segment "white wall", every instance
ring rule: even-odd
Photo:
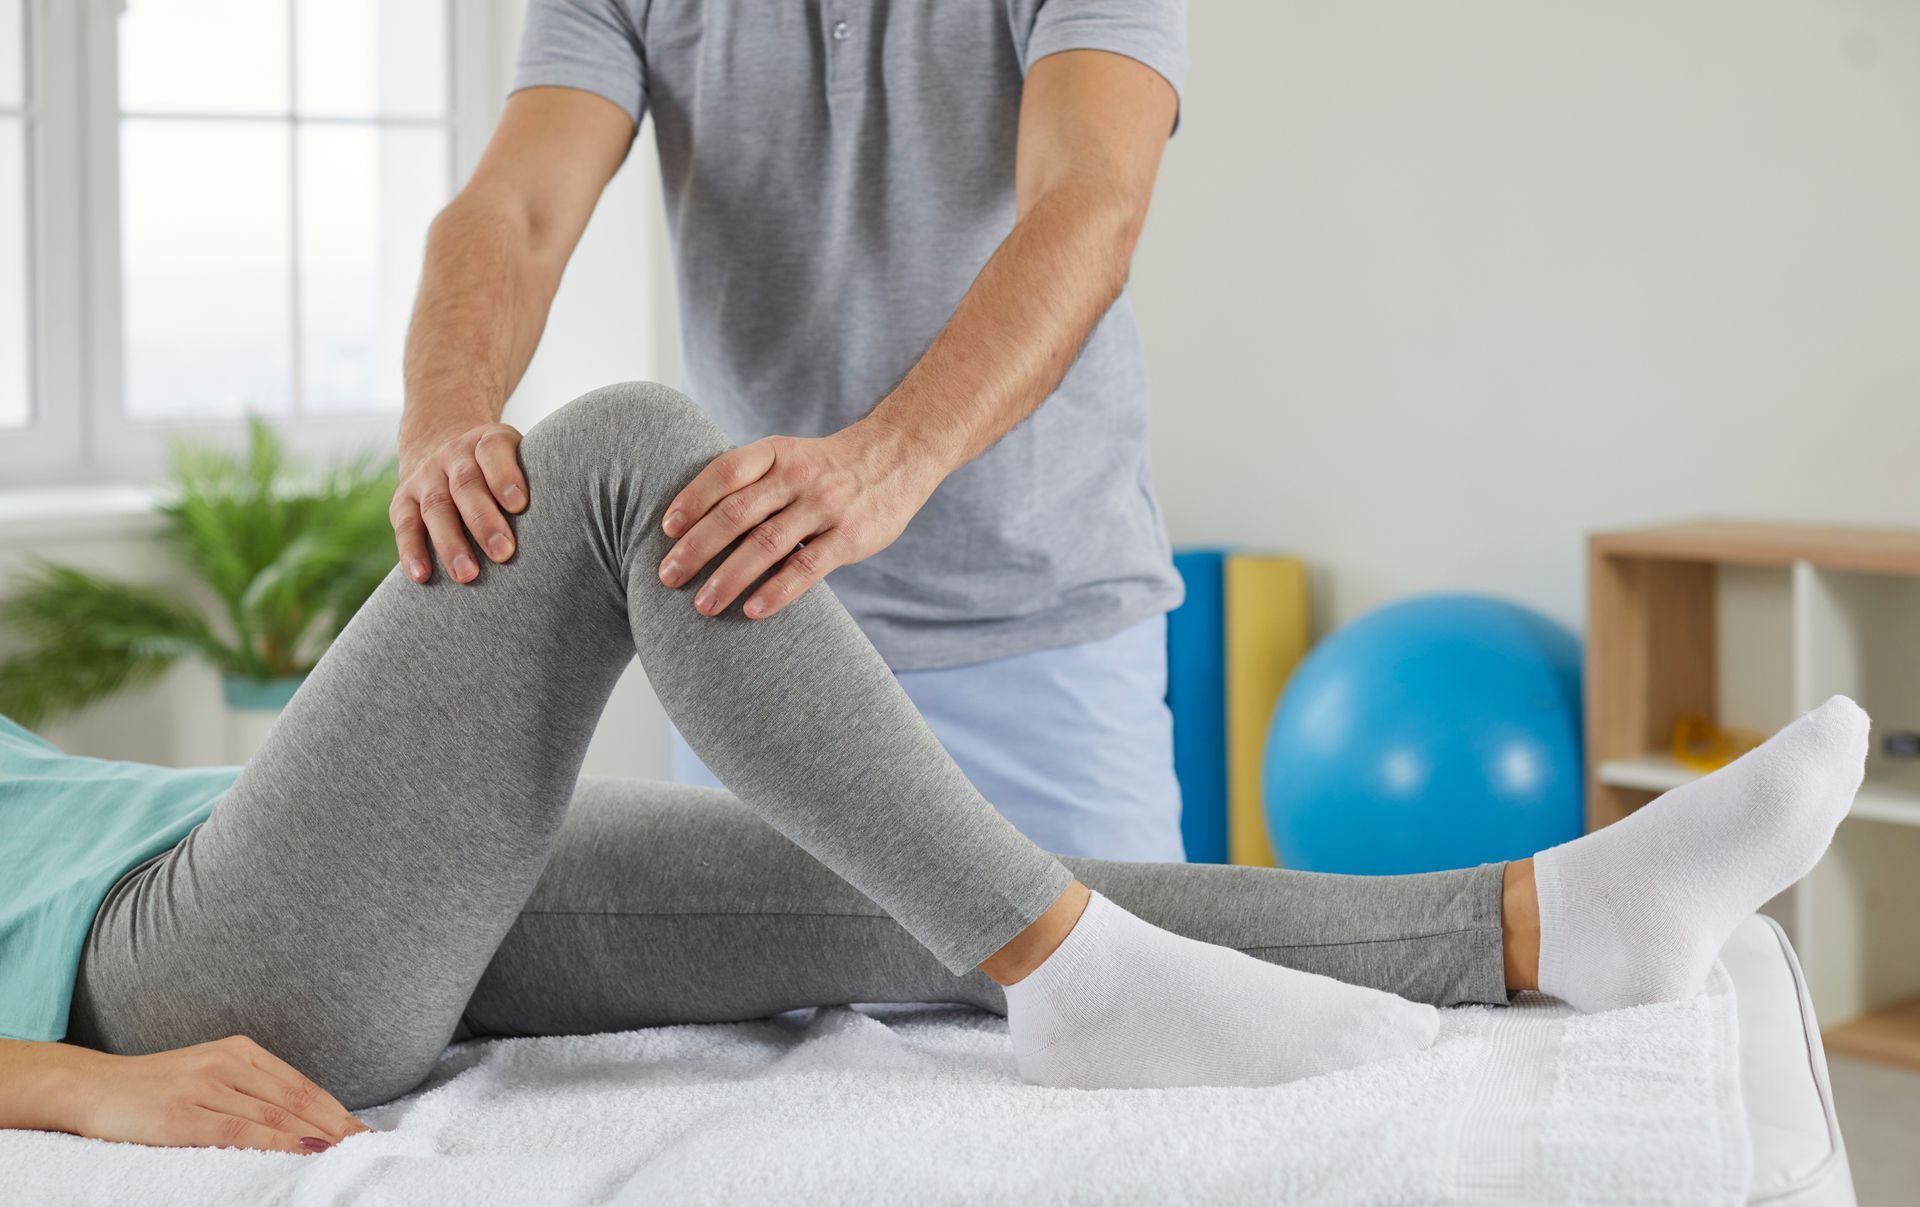
[[[1462,588],[1508,594],[1577,624],[1583,611],[1582,535],[1593,528],[1704,514],[1914,524],[1920,506],[1920,4],[1858,0],[1624,0],[1620,2],[1200,0],[1191,7],[1192,74],[1133,281],[1155,388],[1155,466],[1176,540],[1234,541],[1299,551],[1318,567],[1323,626],[1405,593]]]

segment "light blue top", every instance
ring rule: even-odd
[[[0,1037],[53,1041],[64,1037],[81,952],[94,917],[112,886],[130,869],[179,843],[203,819],[238,775],[239,768],[173,769],[71,756],[0,715]]]

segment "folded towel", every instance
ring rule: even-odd
[[[362,1115],[376,1129],[315,1158],[206,1150],[157,1150],[37,1133],[0,1133],[0,1203],[389,1204],[1069,1202],[1078,1203],[1744,1203],[1752,1159],[1739,1089],[1733,995],[1720,974],[1710,993],[1694,1000],[1585,1016],[1528,994],[1511,1008],[1444,1011],[1440,1040],[1428,1052],[1271,1089],[1072,1091],[1033,1088],[1017,1081],[1002,1021],[982,1013],[938,1007],[803,1012],[751,1024],[678,1027],[584,1037],[470,1043],[450,1049],[425,1089]]]

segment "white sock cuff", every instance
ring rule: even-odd
[[[1044,992],[1071,982],[1107,942],[1109,933],[1126,911],[1097,892],[1090,892],[1088,903],[1073,927],[1055,950],[1026,977],[1007,988],[1008,994]]]
[[[1566,981],[1565,972],[1577,966],[1574,938],[1582,933],[1575,916],[1581,907],[1570,899],[1575,896],[1566,881],[1560,861],[1560,854],[1566,843],[1538,853],[1533,857],[1536,906],[1539,930],[1539,950],[1536,982],[1542,992],[1553,994]]]

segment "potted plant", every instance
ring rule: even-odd
[[[245,454],[178,445],[173,452],[171,497],[160,508],[166,520],[166,538],[215,604],[210,608],[163,587],[125,582],[46,562],[36,564],[23,587],[0,603],[0,625],[26,644],[0,664],[0,712],[29,727],[155,677],[182,658],[198,658],[222,674],[236,755],[243,758],[324,650],[388,572],[396,559],[386,512],[395,484],[393,463],[364,457],[319,472],[295,465],[267,424],[253,420]]]

